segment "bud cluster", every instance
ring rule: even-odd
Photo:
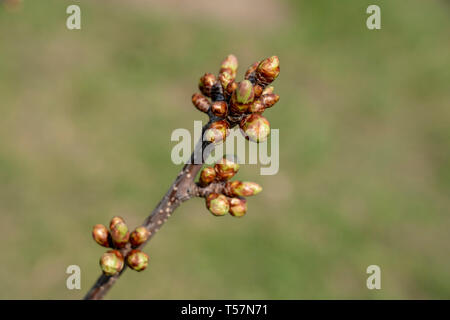
[[[136,248],[147,241],[150,235],[148,230],[144,226],[137,227],[134,231],[130,233],[128,227],[122,217],[114,216],[110,222],[109,229],[105,226],[101,224],[98,224],[93,227],[92,235],[94,240],[100,245],[111,249],[104,253],[100,259],[100,266],[104,274],[108,276],[114,275],[122,271],[125,262],[132,270],[141,271],[147,267],[149,258],[148,255]],[[133,249],[124,257],[120,249],[127,247],[128,243]]]
[[[254,63],[248,68],[242,81],[236,82],[236,75],[239,61],[232,53],[223,60],[217,77],[211,73],[206,73],[199,79],[199,88],[202,93],[195,93],[192,97],[192,102],[197,109],[209,115],[212,123],[205,133],[205,140],[215,143],[225,140],[229,133],[229,129],[235,125],[239,125],[242,133],[249,141],[260,142],[265,141],[270,133],[270,125],[268,120],[261,114],[268,108],[272,107],[279,99],[279,95],[273,93],[273,87],[269,85],[278,77],[280,70],[278,56],[273,56]]]
[[[206,206],[211,213],[216,216],[222,216],[228,213],[236,217],[240,217],[246,214],[247,210],[247,202],[244,197],[255,195],[262,191],[262,187],[255,182],[229,181],[239,171],[239,165],[236,158],[225,157],[215,163],[214,167],[206,167],[200,172],[199,187],[206,188],[212,185],[211,192],[205,194]]]

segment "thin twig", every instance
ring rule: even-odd
[[[191,188],[197,189],[194,181],[195,177],[202,167],[203,163],[194,163],[195,154],[202,155],[205,160],[209,155],[206,146],[210,143],[199,140],[193,154],[191,155],[190,162],[185,165],[179,173],[167,192],[160,202],[142,224],[150,233],[147,242],[141,245],[138,249],[142,249],[167,220],[178,206],[183,202],[188,200],[195,195],[191,190]],[[87,300],[96,300],[103,299],[106,294],[125,270],[126,266],[122,271],[116,275],[112,276],[101,275],[93,286],[83,299]],[[120,250],[125,257],[132,249],[129,243],[127,246]],[[210,124],[211,121],[202,128],[202,137],[204,132]],[[202,150],[199,152],[199,147]]]
[[[196,184],[194,180],[203,165],[203,160],[208,158],[213,148],[206,148],[212,142],[207,142],[203,141],[203,135],[213,122],[220,119],[209,110],[208,112],[209,120],[202,130],[202,135],[200,141],[198,141],[190,160],[179,173],[165,195],[156,207],[144,221],[142,225],[150,232],[149,236],[146,242],[139,246],[137,249],[142,249],[173,213],[175,209],[179,207],[181,203],[188,200],[193,197],[205,197],[209,194],[214,192],[218,193],[223,190],[225,184],[213,183],[208,186],[203,188]],[[84,298],[86,300],[98,300],[103,298],[126,269],[126,264],[121,272],[113,276],[101,275],[93,286],[88,292]],[[220,101],[229,100],[229,97],[225,97],[220,82],[216,82],[212,88],[211,97],[211,101]],[[235,117],[229,117],[230,129],[239,124],[242,119],[243,115]],[[119,250],[125,258],[132,249],[129,242],[124,248]]]

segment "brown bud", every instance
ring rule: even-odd
[[[129,233],[127,225],[122,221],[121,223],[120,221],[111,226],[111,237],[114,244],[117,248],[123,248],[127,243],[128,242],[130,233]]]
[[[272,94],[266,94],[261,96],[261,100],[265,107],[265,108],[269,108],[273,106],[274,104],[278,102],[280,97],[278,96],[280,95],[276,94],[270,93]]]
[[[129,239],[132,246],[133,247],[137,247],[144,243],[148,240],[150,233],[144,226],[139,226],[141,227],[137,227],[131,234]]]
[[[123,255],[117,250],[109,250],[101,256],[100,261],[100,265],[102,270],[104,274],[108,276],[112,276],[118,273],[123,269],[124,263]]]
[[[253,101],[253,102],[249,107],[248,112],[253,113],[260,113],[264,112],[266,108],[262,101],[261,102],[261,98]]]
[[[228,180],[234,176],[238,171],[240,167],[236,158],[232,159],[231,157],[225,157],[216,162],[214,168],[217,176],[219,180]]]
[[[230,214],[236,217],[240,217],[246,214],[247,210],[247,202],[245,199],[235,198],[230,198],[229,201],[230,206],[229,211]]]
[[[217,216],[222,216],[226,214],[229,210],[229,203],[227,198],[225,195],[214,193],[210,193],[206,198],[206,205],[209,211],[213,214]]]
[[[246,71],[244,78],[244,79],[249,80],[252,74],[254,74],[260,62],[258,61],[254,63],[250,66],[249,67]]]
[[[204,167],[200,174],[199,182],[201,186],[206,186],[213,182],[216,177],[216,172],[214,168],[212,167]]]
[[[254,86],[254,92],[255,98],[259,98],[262,94],[263,90],[262,86],[261,86],[257,84],[257,85]]]
[[[240,124],[241,131],[246,139],[249,139],[250,141],[259,142],[265,141],[270,133],[270,124],[266,118],[261,115],[257,113],[254,113],[249,115],[242,120]]]
[[[129,252],[126,258],[127,265],[132,269],[139,272],[144,270],[147,268],[149,259],[148,255],[143,252],[139,250],[134,249]]]
[[[211,109],[212,113],[218,117],[225,117],[227,114],[228,110],[228,106],[226,102],[224,101],[216,101],[212,104]]]
[[[237,83],[233,81],[229,83],[226,88],[225,92],[226,92],[228,96],[231,96],[235,90],[236,90],[238,85],[237,84]]]
[[[231,181],[226,183],[224,191],[225,194],[231,197],[246,197],[255,195],[261,192],[262,188],[259,184],[252,182]]]
[[[236,74],[238,66],[238,61],[236,57],[232,54],[230,54],[224,59],[221,65],[221,69],[220,72],[225,69],[230,69],[234,78]]]
[[[194,93],[192,97],[192,102],[197,109],[202,112],[207,113],[209,109],[210,105],[210,101],[203,95],[199,93]]]
[[[99,224],[98,224],[93,227],[92,235],[94,240],[100,245],[106,247],[110,247],[109,242],[109,232],[105,225]]]
[[[219,120],[217,121],[212,123],[209,128],[205,131],[204,135],[204,139],[205,141],[209,141],[215,143],[217,143],[225,140],[229,133],[229,127],[230,127],[227,121],[225,120]]]
[[[208,97],[212,96],[211,95],[211,90],[216,81],[216,76],[215,78],[214,74],[208,73],[204,73],[206,74],[202,76],[199,81],[199,88],[204,95]]]
[[[262,95],[270,94],[273,93],[274,87],[272,86],[269,86],[265,87],[265,88],[262,93]]]
[[[218,77],[223,89],[226,90],[227,87],[229,83],[230,83],[235,80],[235,76],[233,76],[233,73],[231,69],[223,69],[219,74],[219,76]]]
[[[123,218],[119,216],[115,216],[111,219],[110,224],[109,226],[110,228],[111,231],[117,223],[125,223]]]
[[[255,72],[256,74],[256,79],[257,83],[262,85],[263,86],[267,85],[274,81],[277,77],[279,75],[280,69],[279,64],[279,60],[277,56],[273,56],[271,57],[266,59],[262,61],[261,62],[258,66]]]

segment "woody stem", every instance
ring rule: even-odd
[[[179,205],[183,202],[188,200],[192,197],[197,195],[198,188],[194,180],[203,165],[203,159],[207,158],[212,150],[206,147],[211,143],[202,141],[202,139],[197,144],[195,149],[189,161],[178,174],[175,180],[159,203],[141,225],[149,231],[149,236],[148,240],[136,249],[142,249],[168,219]],[[88,292],[84,298],[86,300],[102,300],[121,275],[126,269],[126,265],[119,274],[111,276],[101,275],[96,282]],[[120,250],[124,258],[132,250],[130,243]],[[202,128],[202,137],[204,132],[211,124],[211,120]],[[198,155],[202,157],[200,163],[197,162]]]

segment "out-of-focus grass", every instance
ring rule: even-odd
[[[448,1],[375,1],[382,7],[382,30],[367,31],[365,8],[374,1],[294,1],[277,4],[286,15],[264,25],[245,18],[216,19],[215,14],[183,15],[184,2],[167,10],[152,6],[139,6],[136,2],[78,1],[82,9],[82,31],[67,31],[65,9],[72,1],[25,1],[21,10],[13,12],[0,9],[0,237],[3,249],[0,267],[0,298],[81,298],[100,273],[97,262],[103,250],[91,240],[91,226],[118,214],[124,216],[131,227],[140,223],[161,197],[179,169],[170,162],[171,130],[181,127],[193,130],[193,120],[206,119],[189,104],[199,76],[206,71],[216,72],[220,60],[231,51],[240,58],[242,69],[254,61],[276,53],[281,59],[281,74],[275,85],[281,99],[276,107],[266,112],[273,128],[280,128],[280,172],[274,176],[259,176],[257,168],[245,164],[239,176],[262,183],[265,192],[249,201],[249,214],[242,219],[212,217],[198,198],[183,205],[146,248],[151,258],[149,269],[142,273],[126,272],[107,297],[147,299],[184,298],[450,298],[449,137],[450,66],[448,32],[450,25]],[[70,291],[65,288],[66,266],[78,263],[82,270],[82,291]],[[382,291],[369,291],[366,287],[366,267],[374,263],[382,267]],[[242,5],[240,16],[251,16],[253,8]]]

